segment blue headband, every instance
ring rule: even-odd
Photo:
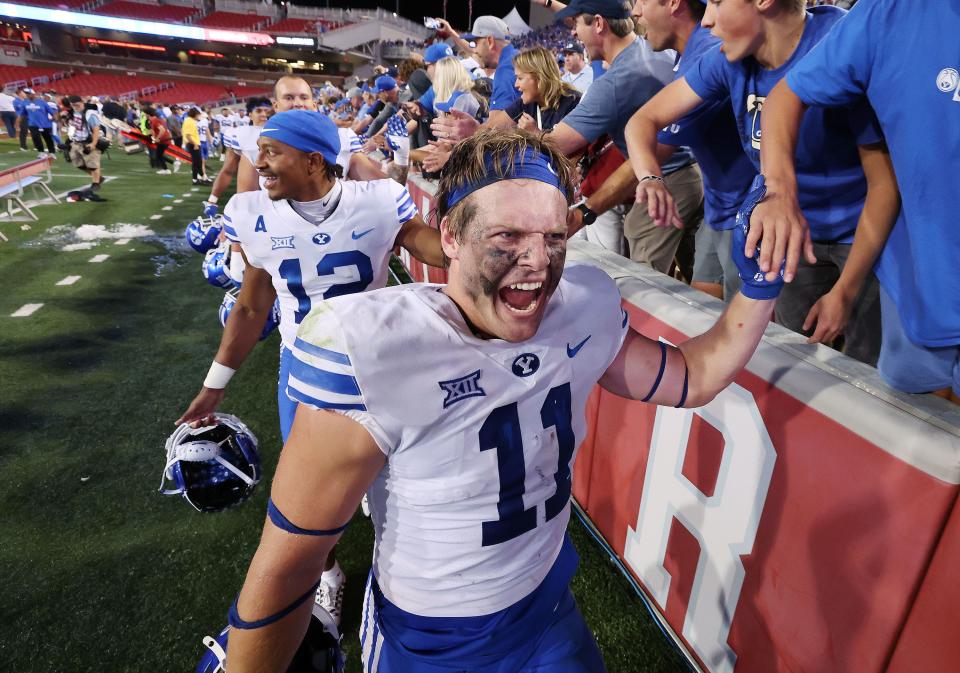
[[[304,110],[290,110],[273,115],[261,131],[261,136],[275,139],[296,149],[308,153],[319,152],[330,166],[336,163],[340,148],[339,132],[335,124],[325,115],[319,112]]]
[[[566,197],[566,193],[561,183],[560,178],[547,157],[536,150],[528,147],[520,158],[515,159],[512,165],[501,160],[500,165],[495,169],[492,156],[487,154],[484,161],[486,174],[480,181],[473,183],[465,183],[452,190],[447,199],[447,210],[452,209],[455,205],[474,192],[485,187],[500,181],[517,179],[531,179],[540,181],[556,188]]]

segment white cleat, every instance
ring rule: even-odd
[[[343,595],[346,582],[346,578],[336,561],[334,567],[321,575],[321,581],[318,587],[315,599],[316,604],[325,609],[331,616],[339,629],[342,610]]]

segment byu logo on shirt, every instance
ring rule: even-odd
[[[532,375],[539,369],[540,363],[539,359],[535,354],[529,353],[524,353],[516,357],[512,364],[512,370],[515,375],[519,377],[526,377]]]
[[[751,119],[751,142],[754,149],[760,150],[761,134],[761,117],[762,109],[765,97],[750,94],[747,98],[747,112]]]
[[[330,243],[332,239],[330,235],[326,233],[322,232],[321,233],[315,234],[312,239],[315,244],[320,245],[325,245]]]
[[[282,249],[284,248],[295,249],[294,240],[294,236],[289,236],[287,237],[271,237],[272,245],[272,250]]]
[[[954,92],[953,100],[960,103],[960,72],[954,68],[944,68],[938,75],[936,82],[938,88],[941,92],[946,93]]]
[[[451,380],[438,382],[438,384],[446,394],[443,403],[443,408],[445,409],[457,402],[473,397],[482,396],[486,395],[485,391],[480,387],[479,382],[482,370],[478,370],[459,378]]]

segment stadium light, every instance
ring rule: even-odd
[[[196,40],[267,46],[274,44],[274,39],[268,34],[207,28],[116,17],[94,15],[64,10],[55,10],[44,8],[12,4],[8,2],[0,2],[0,16],[7,16],[18,19],[45,21],[60,24],[146,34]]]

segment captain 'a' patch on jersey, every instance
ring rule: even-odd
[[[304,219],[283,199],[274,201],[262,190],[237,194],[228,202],[223,215],[224,231],[230,240],[241,244],[248,262],[270,273],[281,307],[281,336],[285,345],[292,345],[298,325],[316,303],[332,297],[384,287],[387,281],[389,257],[401,225],[419,214],[406,188],[391,180],[341,181],[342,192],[339,204],[329,218],[316,225]]]
[[[514,603],[538,587],[559,553],[568,519],[572,459],[586,432],[585,407],[588,394],[620,350],[628,327],[615,283],[599,269],[571,263],[551,300],[536,337],[521,343],[474,338],[453,301],[436,285],[414,283],[320,303],[302,324],[292,349],[293,362],[286,394],[302,404],[345,413],[365,427],[389,459],[368,493],[376,537],[374,572],[385,597],[402,609],[422,616],[457,617],[491,614]]]

